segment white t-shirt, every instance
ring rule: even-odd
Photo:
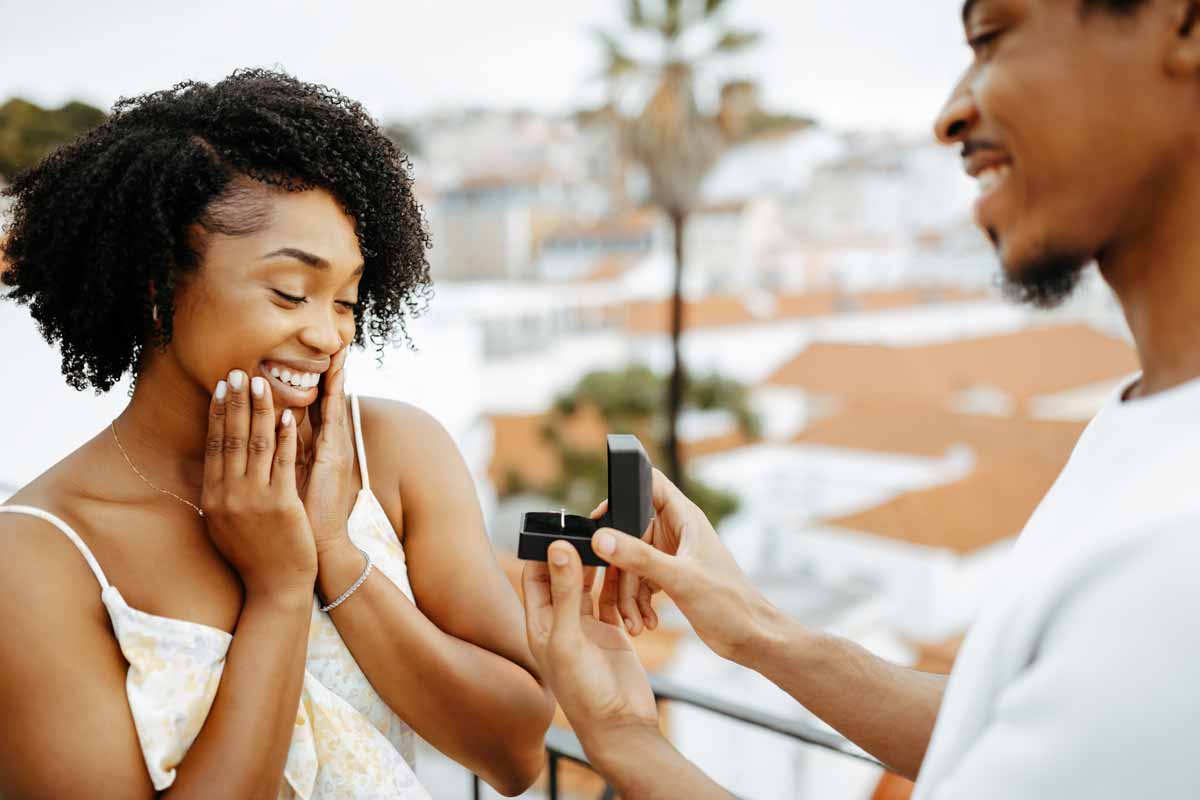
[[[969,630],[952,673],[914,795],[917,800],[1052,799],[1200,798],[1200,409],[1199,379],[1153,396],[1122,402],[1123,390],[1114,394],[1082,435],[1068,463],[1016,542],[995,589]]]

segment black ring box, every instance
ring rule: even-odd
[[[605,566],[606,562],[596,555],[591,548],[591,537],[600,528],[612,528],[640,538],[648,527],[652,517],[652,466],[637,436],[611,433],[607,438],[609,504],[607,512],[599,519],[558,512],[528,512],[523,514],[517,556],[524,560],[545,561],[550,543],[559,540],[567,541],[580,553],[583,564],[591,566]]]

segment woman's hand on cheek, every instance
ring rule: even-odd
[[[314,427],[306,476],[299,490],[312,528],[318,555],[339,543],[347,536],[346,517],[353,493],[353,466],[355,457],[352,430],[346,409],[345,380],[345,363],[348,348],[344,347],[333,358],[329,369],[322,380],[322,389],[313,405],[318,414],[311,416]]]

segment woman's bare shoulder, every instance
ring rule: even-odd
[[[0,630],[5,632],[0,654],[0,735],[0,796],[59,796],[55,792],[90,793],[83,787],[101,785],[112,788],[114,797],[147,797],[148,780],[124,692],[126,665],[101,600],[101,587],[77,547],[52,524],[31,514],[0,512],[0,583],[7,599],[0,606]],[[22,502],[45,508],[46,502],[34,503],[32,494],[9,498],[6,507]],[[83,730],[105,730],[105,736],[80,736]]]

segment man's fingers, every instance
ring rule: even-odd
[[[530,648],[539,661],[550,634],[551,599],[548,569],[546,563],[536,562],[527,562],[522,573],[522,596],[525,612],[527,637]]]
[[[652,503],[656,513],[661,514],[671,504],[688,500],[681,490],[677,487],[658,469],[654,468],[652,474]]]
[[[522,591],[525,605],[527,609],[539,609],[551,606],[550,582],[548,569],[546,563],[531,561],[525,564],[522,574]]]
[[[592,537],[592,545],[594,552],[609,563],[620,568],[623,573],[627,572],[654,582],[670,592],[677,580],[679,568],[677,559],[660,551],[654,546],[638,538],[610,529],[601,529]]]
[[[608,499],[605,499],[593,510],[589,516],[590,519],[597,519],[603,516],[607,512],[609,504]]]
[[[636,600],[639,609],[644,623],[649,630],[653,630],[657,628],[659,623],[658,616],[652,605],[652,598],[653,592],[651,588],[645,580],[641,580],[637,591]]]
[[[621,572],[619,568],[611,566],[605,569],[601,593],[599,601],[599,618],[601,622],[619,627],[621,625],[619,612],[617,607],[619,590],[619,582]]]
[[[594,616],[594,588],[596,572],[598,568],[589,566],[583,569],[583,576],[580,613],[585,616]]]
[[[636,601],[636,596],[640,581],[639,576],[634,573],[621,570],[618,586],[618,608],[623,619],[627,630],[633,636],[640,635],[644,627],[641,613]]]

